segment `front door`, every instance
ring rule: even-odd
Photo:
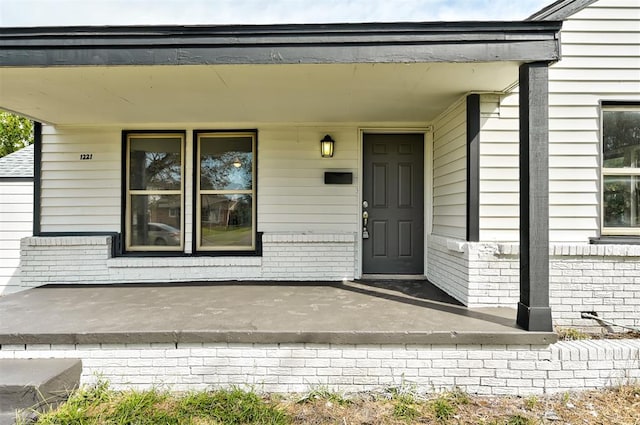
[[[363,274],[424,274],[424,134],[365,134],[363,141],[363,216],[367,215],[366,224],[363,218]]]

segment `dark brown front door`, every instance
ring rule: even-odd
[[[368,238],[363,239],[363,274],[424,274],[424,136],[420,134],[365,134],[363,141],[363,209],[368,215],[366,229],[368,233]]]

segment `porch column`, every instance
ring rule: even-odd
[[[33,236],[40,236],[41,232],[41,190],[42,184],[41,180],[42,158],[42,122],[34,121],[33,129],[34,135],[34,172],[33,203],[32,230]]]
[[[520,302],[518,303],[517,324],[528,331],[552,331],[552,319],[549,304],[549,205],[548,182],[548,62],[536,62],[520,65],[519,86],[520,180]]]

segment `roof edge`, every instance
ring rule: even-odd
[[[259,25],[67,27],[0,28],[0,62],[6,67],[160,65],[191,65],[285,63],[468,62],[509,61],[529,62],[536,61],[556,61],[559,57],[559,32],[563,23],[546,20],[542,21],[489,21],[366,23],[344,24],[283,24]]]
[[[596,2],[598,0],[558,0],[526,18],[526,21],[560,21],[565,20],[570,16],[578,12]]]
[[[217,24],[171,25],[111,25],[81,26],[30,26],[20,27],[0,26],[0,36],[15,35],[59,35],[67,33],[89,35],[120,34],[144,34],[155,33],[160,35],[169,34],[209,34],[213,33],[228,34],[242,33],[251,34],[270,34],[274,33],[287,34],[303,34],[320,32],[326,34],[330,34],[334,32],[363,33],[415,31],[442,31],[446,32],[467,31],[471,29],[489,29],[498,30],[513,29],[524,26],[526,28],[532,24],[526,20],[492,20],[490,21],[428,21],[364,22],[281,24]]]

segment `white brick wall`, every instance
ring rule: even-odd
[[[21,243],[23,287],[34,287],[51,283],[112,283],[167,282],[217,280],[312,280],[335,281],[345,278],[354,279],[356,263],[356,239],[354,234],[264,234],[263,239],[263,256],[259,257],[127,257],[111,258],[111,236],[35,237],[24,238]]]
[[[628,245],[610,245],[564,244],[550,246],[550,302],[555,325],[563,326],[577,326],[596,330],[601,327],[593,320],[581,318],[581,311],[595,311],[603,318],[621,325],[640,327],[640,246]],[[437,285],[470,307],[493,306],[515,307],[519,298],[519,245],[498,243],[473,243],[431,236],[429,240],[429,278]],[[459,280],[468,277],[468,286]]]
[[[469,278],[469,270],[467,257],[461,248],[462,242],[444,237],[433,235],[427,236],[427,278],[435,285],[466,305],[469,303],[469,290],[468,286]]]
[[[312,234],[264,234],[263,239],[263,254],[262,279],[319,280],[331,281],[354,278],[357,261],[356,242],[356,234],[330,234],[326,235]]]
[[[370,391],[406,385],[415,386],[419,392],[428,392],[457,387],[469,393],[525,395],[581,390],[637,382],[640,378],[640,340],[594,340],[556,343],[550,346],[461,345],[350,345],[316,344],[256,344],[206,343],[180,344],[12,345],[0,345],[0,358],[80,358],[83,362],[82,383],[93,383],[100,377],[106,379],[117,389],[134,388],[144,389],[160,384],[177,391],[244,385],[260,391],[281,393],[309,391],[320,386],[342,392]]]

